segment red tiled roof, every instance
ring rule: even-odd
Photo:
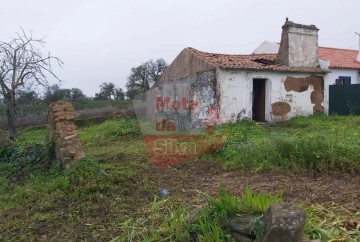
[[[323,69],[319,68],[301,67],[290,67],[283,65],[275,63],[276,54],[268,54],[246,55],[239,55],[219,54],[203,52],[190,47],[186,49],[202,60],[216,67],[227,69],[241,69],[262,70],[284,72],[295,72],[318,73],[326,73],[327,71]]]
[[[318,52],[319,58],[322,60],[330,61],[330,65],[329,68],[350,69],[360,69],[360,62],[356,61],[359,51],[355,50],[343,49],[333,48],[323,47],[319,47]]]

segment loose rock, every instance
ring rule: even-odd
[[[251,226],[252,222],[257,216],[258,215],[250,214],[240,214],[242,215],[237,215],[237,216],[229,220],[225,225],[230,231],[238,233],[243,235],[250,236],[251,236]]]
[[[305,211],[291,204],[276,204],[278,205],[273,205],[264,213],[263,219],[265,226],[265,234],[257,241],[266,242],[302,242],[303,232],[304,227],[306,219],[306,215]]]

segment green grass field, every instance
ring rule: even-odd
[[[294,118],[290,121],[262,126],[253,122],[243,122],[226,126],[224,130],[227,135],[227,141],[223,149],[213,156],[217,159],[223,161],[226,166],[230,167],[254,170],[282,169],[305,170],[312,172],[329,170],[359,172],[360,170],[360,116],[350,116],[348,117],[317,115],[311,118],[301,117]]]
[[[113,239],[117,241],[135,241],[143,239],[157,238],[151,241],[165,240],[182,241],[191,239],[190,228],[185,219],[189,212],[187,205],[176,200],[153,200],[159,189],[156,179],[155,170],[149,157],[136,120],[128,119],[106,121],[102,124],[83,127],[78,131],[87,157],[69,170],[64,170],[55,162],[49,159],[48,153],[51,147],[44,145],[47,132],[43,129],[23,129],[18,131],[20,136],[15,145],[9,148],[0,148],[0,240],[37,241],[83,241],[87,240],[106,241]],[[360,117],[328,117],[320,115],[307,118],[299,117],[286,122],[261,126],[253,122],[245,121],[223,127],[227,137],[226,145],[217,152],[201,158],[220,164],[230,170],[244,170],[252,172],[286,170],[305,173],[328,172],[347,172],[359,174],[360,168]],[[330,218],[319,215],[320,207],[306,207],[309,219],[306,229],[307,234],[313,238],[321,238],[326,241],[333,237],[342,236],[341,225],[342,218],[335,214]],[[160,230],[158,234],[151,230],[156,228]],[[355,230],[353,238],[360,236]],[[349,237],[349,241],[357,241]]]

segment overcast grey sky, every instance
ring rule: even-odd
[[[89,96],[94,96],[102,82],[114,82],[117,86],[124,87],[131,68],[151,59],[163,57],[169,64],[183,48],[191,46],[200,50],[219,53],[242,54],[250,53],[265,40],[276,42],[280,42],[281,27],[287,17],[292,21],[304,24],[315,24],[319,29],[319,44],[323,46],[343,48],[358,48],[358,39],[354,32],[360,32],[360,0],[329,0],[325,1],[303,0],[299,1],[281,0],[249,0],[245,1],[235,0],[214,1],[210,0],[184,0],[180,1],[164,0],[61,0],[0,0],[0,40],[6,41],[20,30],[20,25],[26,30],[32,29],[35,37],[46,36],[46,49],[64,61],[63,69],[56,72],[63,81],[62,88],[79,87]]]

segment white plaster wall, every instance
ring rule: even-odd
[[[241,118],[252,118],[252,100],[251,96],[252,92],[252,83],[250,77],[248,77],[248,73],[244,71],[229,71],[225,70],[217,69],[217,86],[218,94],[220,94],[220,118],[222,123],[232,122],[236,121],[237,115],[241,115]]]
[[[315,67],[319,64],[318,61],[318,35],[317,30],[313,30],[302,28],[294,27],[290,27],[288,32],[289,40],[288,38],[289,48],[288,52],[289,60],[289,66],[308,67]]]
[[[324,78],[324,105],[325,113],[328,114],[329,108],[329,85],[332,85],[336,83],[336,79],[338,79],[340,75],[341,76],[351,76],[351,83],[354,84],[359,84],[360,82],[359,72],[360,70],[352,69],[330,69],[331,72],[326,74]]]
[[[286,120],[291,118],[295,116],[308,116],[313,114],[313,108],[315,104],[311,103],[311,93],[315,90],[311,84],[305,92],[299,92],[291,91],[287,92],[285,89],[284,83],[287,77],[290,76],[296,78],[308,77],[310,74],[301,74],[287,73],[289,74],[270,73],[269,78],[273,83],[271,91],[271,104],[278,102],[286,102],[291,106],[290,112],[285,117],[280,120]],[[270,106],[270,112],[266,113],[267,121],[277,121],[276,117],[272,116],[271,108]]]
[[[259,72],[240,70],[231,70],[217,69],[217,78],[218,82],[217,88],[220,95],[221,122],[226,123],[236,121],[237,117],[244,118],[248,118],[252,119],[252,106],[253,78],[259,78],[266,79],[265,116],[266,121],[276,121],[273,116],[271,104],[278,102],[285,102],[289,103],[291,110],[286,117],[287,120],[292,117],[301,115],[306,116],[313,114],[313,103],[311,103],[311,93],[314,89],[311,84],[305,92],[297,92],[293,91],[287,92],[284,85],[285,80],[289,76],[297,78],[308,77],[310,74],[286,73]]]
[[[268,41],[265,41],[253,51],[252,54],[277,54],[279,50],[279,44]]]

